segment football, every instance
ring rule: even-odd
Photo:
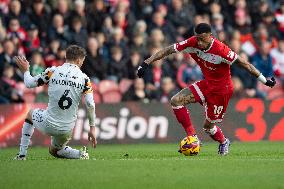
[[[200,142],[197,137],[193,136],[189,136],[185,137],[182,141],[181,139],[179,152],[185,155],[186,156],[192,156],[197,155],[200,151]]]

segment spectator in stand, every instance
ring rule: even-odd
[[[38,34],[39,35],[38,27],[37,29],[36,25],[32,24],[31,24],[28,29],[28,32],[26,40],[23,42],[25,54],[28,56],[29,56],[32,51],[37,50],[41,50],[40,41]]]
[[[134,1],[137,3],[131,3],[131,9],[134,14],[136,19],[141,20],[145,20],[148,24],[151,20],[151,18],[154,11],[154,7],[152,5],[153,2],[150,0],[144,0],[142,1]]]
[[[117,24],[117,26],[122,27],[123,30],[126,35],[131,35],[132,31],[131,31],[133,28],[136,22],[134,14],[130,10],[130,2],[126,0],[122,1],[118,1],[118,2],[115,8],[115,14],[118,13],[120,14],[123,13],[123,17],[122,15],[117,17],[118,16],[114,16],[114,24],[118,23]],[[124,17],[126,19],[121,19]],[[116,21],[117,18],[117,23]]]
[[[110,53],[107,45],[106,36],[105,37],[104,33],[100,32],[95,35],[95,36],[98,42],[99,52],[99,53],[106,62],[109,61],[110,57]]]
[[[247,38],[251,37],[250,34],[251,36],[252,29],[249,23],[249,17],[244,9],[237,9],[235,13],[235,23],[234,28],[238,30],[241,34],[241,37],[246,39]]]
[[[55,39],[51,41],[48,47],[48,48],[45,49],[45,55],[44,59],[46,67],[51,67],[55,65],[56,65],[56,60],[58,51],[60,47],[60,41]]]
[[[82,67],[82,71],[87,74],[94,83],[98,83],[101,80],[105,79],[107,75],[107,64],[99,53],[99,45],[97,39],[94,37],[89,37],[88,40],[87,51],[87,55],[85,61],[85,62]]]
[[[256,32],[253,34],[254,40],[254,45],[256,49],[264,42],[267,41],[271,44],[270,48],[274,48],[278,46],[278,44],[276,43],[278,43],[276,38],[272,36],[270,36],[268,31],[264,24],[260,23],[261,24],[258,24]]]
[[[176,31],[172,24],[171,23],[166,21],[162,13],[160,12],[155,12],[153,15],[151,24],[149,26],[148,30],[149,32],[153,30],[154,29],[160,29],[169,41],[171,43],[175,41],[176,37]]]
[[[3,75],[3,72],[5,67],[9,65],[11,65],[15,66],[15,63],[13,58],[16,54],[15,55],[16,51],[15,46],[13,42],[10,40],[5,40],[3,43],[3,47],[4,51],[0,54],[0,79]]]
[[[122,29],[118,27],[114,28],[113,31],[112,36],[108,44],[108,48],[110,49],[115,46],[116,46],[120,47],[123,51],[123,56],[125,56],[125,58],[128,54],[128,50],[126,40],[124,38],[124,34]]]
[[[24,28],[21,27],[20,24],[19,20],[16,18],[11,18],[9,22],[9,26],[7,32],[7,38],[17,38],[19,41],[21,43],[27,39],[27,33]]]
[[[29,17],[32,23],[36,25],[39,31],[40,38],[43,40],[44,39],[47,37],[47,31],[49,27],[50,21],[50,13],[46,7],[45,6],[43,0],[34,0],[32,4],[31,11],[30,9]]]
[[[190,57],[179,67],[176,80],[180,88],[184,88],[188,86],[196,81],[202,80],[203,78],[202,72],[201,72],[200,68],[192,58],[193,57]]]
[[[211,0],[199,0],[197,1],[193,1],[194,5],[196,9],[196,13],[201,15],[205,14],[209,14],[210,12],[210,6]]]
[[[169,102],[170,100],[178,91],[175,86],[175,84],[172,79],[173,78],[168,77],[164,77],[162,80],[161,86],[159,90],[156,92],[155,97],[156,95],[156,100],[160,102],[165,103]]]
[[[114,80],[114,81],[118,82],[123,78],[127,78],[127,71],[126,62],[127,60],[123,57],[123,53],[121,48],[119,46],[115,46],[111,48],[111,58],[109,63],[107,64],[109,65],[108,70],[108,79]]]
[[[147,48],[146,46],[147,42],[144,38],[143,35],[139,34],[137,34],[133,36],[130,43],[129,48],[132,52],[134,50],[139,52],[142,58],[144,58],[146,56],[147,52]]]
[[[273,60],[271,55],[270,54],[270,49],[271,43],[267,42],[269,41],[265,41],[263,42],[262,42],[259,50],[255,55],[251,57],[251,61],[254,66],[262,73],[264,77],[270,77],[274,76],[273,69]]]
[[[2,20],[0,18],[0,45],[1,43],[6,37],[6,29],[4,25],[3,24]]]
[[[143,36],[143,40],[146,41],[148,36],[146,30],[147,32],[147,23],[145,21],[141,20],[140,20],[138,21],[137,21],[133,29],[132,35],[131,36],[133,37],[138,35],[142,35]]]
[[[70,42],[71,44],[75,44],[80,46],[84,48],[85,48],[87,44],[88,38],[87,30],[83,27],[82,21],[80,17],[75,17],[72,19],[72,23],[70,31],[69,30],[70,36]]]
[[[135,79],[136,77],[136,71],[138,67],[142,62],[143,60],[140,53],[139,52],[139,51],[132,50],[130,54],[130,58],[127,63],[127,69],[128,67],[127,73],[128,71],[127,78],[131,79]]]
[[[54,3],[53,15],[55,15],[60,14],[63,18],[63,22],[67,24],[68,26],[70,23],[71,11],[69,9],[69,5],[72,5],[71,0],[56,0]]]
[[[151,97],[146,91],[145,89],[145,85],[144,80],[140,78],[136,78],[133,84],[129,89],[123,96],[123,101],[138,101],[146,103],[150,101]]]
[[[171,0],[170,8],[168,16],[168,21],[171,22],[176,29],[178,34],[181,36],[185,37],[187,34],[191,24],[193,21],[193,17],[195,13],[195,10],[191,3],[187,5],[187,3],[185,3],[181,0]]]
[[[260,0],[258,1],[254,1],[253,4],[253,9],[251,9],[251,15],[250,13],[252,20],[252,25],[256,26],[258,23],[262,22],[263,19],[265,15],[271,11],[268,3],[268,0]]]
[[[105,18],[101,29],[104,34],[108,40],[111,39],[111,36],[113,32],[114,27],[113,26],[112,18],[110,16],[106,16]]]
[[[14,67],[11,65],[7,65],[4,69],[3,75],[0,81],[0,102],[2,98],[2,102],[7,103],[7,102],[11,103],[15,102],[16,103],[20,103],[24,102],[19,90],[17,90],[17,84],[16,80],[13,79],[14,73]]]
[[[275,16],[278,26],[279,33],[281,38],[283,38],[284,36],[284,18],[283,20],[284,14],[284,0],[280,0],[279,4],[279,6],[280,4],[279,9],[276,10],[275,15]]]
[[[278,42],[278,48],[276,48],[272,49],[270,53],[274,61],[273,67],[274,73],[277,77],[278,78],[282,81],[282,85],[284,88],[284,39],[282,38],[280,38]]]
[[[53,17],[52,24],[49,29],[48,32],[48,37],[49,41],[51,41],[55,39],[60,41],[60,45],[63,47],[66,47],[69,43],[71,39],[70,38],[70,33],[68,32],[68,28],[65,24],[64,26],[64,21],[63,16],[59,14],[55,14]]]
[[[212,15],[212,23],[211,21],[212,31],[213,35],[217,36],[218,34],[218,32],[222,32],[224,31],[226,33],[230,33],[232,32],[232,28],[224,23],[224,19],[223,15],[219,13],[216,13]]]
[[[153,46],[158,47],[166,46],[168,43],[166,40],[166,38],[162,31],[159,29],[154,29],[151,31],[148,41],[149,39],[148,44],[149,46]]]
[[[107,8],[103,0],[95,0],[88,6],[87,7],[87,19],[88,29],[89,33],[94,32],[100,32],[101,30],[101,26],[102,26],[106,16],[108,15],[107,12]]]
[[[11,0],[9,6],[9,11],[8,16],[7,14],[5,21],[6,19],[6,25],[8,25],[8,24],[12,18],[19,20],[21,26],[25,28],[27,28],[29,26],[30,22],[29,18],[25,12],[25,10],[22,10],[21,7],[21,2],[18,0]]]
[[[80,19],[83,27],[86,28],[87,26],[87,21],[85,9],[85,0],[75,0],[74,3],[74,10],[72,11],[71,12],[70,18],[73,19],[75,17],[81,18]]]
[[[42,73],[45,69],[45,65],[42,55],[39,51],[34,51],[31,56],[31,61],[30,61],[31,63],[30,72],[32,76],[35,76]]]

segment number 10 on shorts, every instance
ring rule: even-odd
[[[214,114],[219,116],[221,113],[223,109],[223,106],[220,106],[214,105]]]

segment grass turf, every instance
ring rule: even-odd
[[[101,189],[125,189],[130,188],[134,189],[169,188],[208,188],[213,189],[218,188],[239,189],[284,188],[284,143],[276,142],[240,143],[236,142],[231,145],[231,151],[229,155],[225,157],[221,157],[216,154],[217,143],[205,143],[200,154],[194,157],[185,157],[177,152],[177,144],[155,144],[109,145],[98,145],[97,150],[90,150],[91,160],[73,160],[55,159],[48,154],[47,148],[39,148],[33,147],[29,149],[28,161],[14,161],[10,159],[16,154],[18,149],[14,148],[0,150],[0,189],[20,189],[24,188],[29,189],[54,188],[67,189],[73,188],[80,189],[88,188]]]

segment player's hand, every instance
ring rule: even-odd
[[[92,144],[93,148],[96,148],[97,143],[95,131],[95,127],[90,127],[90,130],[88,134],[88,139]]]
[[[27,71],[29,71],[29,67],[30,65],[29,63],[24,56],[15,56],[14,59],[19,68],[23,73]]]
[[[271,88],[275,86],[276,82],[275,78],[273,76],[271,79],[267,79],[266,83],[264,84],[267,86],[271,87]]]
[[[144,61],[138,68],[137,72],[137,76],[140,78],[142,78],[144,75],[146,70],[149,66],[149,64],[145,63]]]

